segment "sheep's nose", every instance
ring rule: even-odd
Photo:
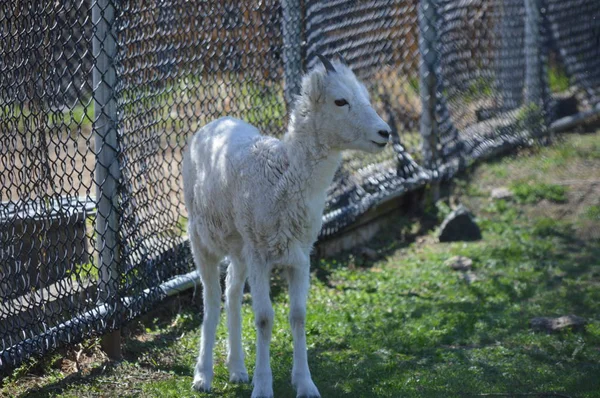
[[[378,131],[378,133],[379,135],[386,139],[389,139],[391,133],[390,132],[390,131],[385,130],[382,130]]]

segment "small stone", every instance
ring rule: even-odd
[[[420,236],[416,238],[415,243],[419,245],[425,244],[427,241],[427,236]]]
[[[471,214],[465,206],[459,205],[456,209],[449,214],[441,224],[438,238],[440,242],[467,241],[474,241],[482,238],[481,232],[478,226],[475,222]]]
[[[563,330],[567,328],[572,328],[576,330],[582,329],[588,321],[585,318],[570,314],[571,315],[567,315],[555,318],[549,317],[536,317],[530,320],[530,325],[533,330],[552,332],[559,331]]]
[[[370,248],[366,247],[362,247],[359,251],[359,254],[368,260],[374,261],[378,259],[379,257],[378,253],[374,250]]]
[[[491,192],[491,198],[494,199],[498,200],[505,199],[509,199],[513,197],[513,192],[509,189],[506,187],[497,187],[499,188],[494,188]]]
[[[456,271],[466,271],[471,270],[473,262],[470,258],[463,256],[454,256],[446,261],[445,264],[451,268]]]
[[[480,280],[480,278],[475,273],[471,271],[468,271],[463,273],[463,279],[468,283],[466,284],[470,284],[472,283]]]

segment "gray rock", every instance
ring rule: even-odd
[[[576,330],[581,329],[586,325],[587,321],[586,319],[572,314],[555,318],[549,317],[536,317],[530,320],[530,324],[531,328],[535,330],[541,331],[552,332],[559,331],[563,330],[567,328],[572,328]]]
[[[449,214],[441,224],[438,238],[440,242],[465,241],[473,241],[481,239],[482,235],[478,226],[475,222],[470,212],[463,205],[459,205],[456,209]]]
[[[448,259],[445,263],[446,265],[457,271],[466,271],[471,270],[473,262],[470,258],[463,256],[455,256]]]
[[[359,254],[368,260],[374,261],[378,259],[379,257],[377,251],[367,247],[363,247],[359,249]]]
[[[491,192],[491,198],[494,199],[500,200],[501,199],[509,199],[513,197],[513,192],[511,191],[506,187],[497,187],[499,188],[494,188]]]
[[[550,114],[552,114],[555,119],[559,119],[564,117],[571,116],[579,112],[579,103],[576,96],[573,92],[567,92],[565,93],[557,93],[552,95],[553,100],[550,104]]]
[[[478,275],[471,271],[467,271],[462,273],[463,279],[468,283],[466,284],[470,284],[477,281],[480,281],[481,279]]]

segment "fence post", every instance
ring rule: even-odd
[[[523,94],[524,80],[522,72],[524,67],[524,61],[522,53],[523,47],[523,36],[524,11],[523,0],[503,0],[499,6],[500,11],[499,16],[499,20],[494,31],[495,35],[498,39],[498,47],[495,57],[497,88],[502,99],[502,110],[507,111],[518,108],[523,102]]]
[[[435,0],[420,0],[418,10],[419,32],[419,51],[421,56],[421,60],[419,68],[420,76],[420,96],[422,107],[420,122],[420,132],[422,139],[422,149],[425,166],[434,173],[434,179],[431,183],[433,199],[436,202],[439,198],[439,184],[437,168],[438,162],[437,144],[438,140],[438,129],[435,112],[436,104],[436,87],[437,83],[436,70],[438,60],[437,51],[435,44],[437,39],[436,28],[436,18],[434,4]]]
[[[282,24],[284,46],[283,47],[284,77],[284,94],[286,103],[288,107],[292,104],[294,96],[299,93],[302,73],[302,54],[301,50],[302,38],[302,11],[300,1],[294,0],[282,0],[283,19]]]
[[[526,63],[525,80],[525,101],[526,105],[535,104],[540,105],[542,97],[542,79],[541,74],[542,70],[541,59],[541,40],[540,36],[541,18],[539,3],[537,0],[525,0],[525,58]]]
[[[96,0],[92,5],[93,39],[93,57],[96,65],[93,70],[94,122],[96,162],[95,174],[97,205],[96,227],[99,275],[98,285],[99,299],[111,308],[107,322],[109,327],[119,326],[118,318],[119,314],[118,305],[119,263],[120,259],[118,231],[119,225],[117,197],[120,172],[118,161],[117,120],[117,107],[115,91],[117,79],[115,64],[117,52],[115,26],[115,7],[112,0]],[[121,358],[120,333],[118,329],[102,337],[103,350],[112,358]]]

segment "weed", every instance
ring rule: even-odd
[[[188,218],[184,216],[179,216],[177,223],[177,232],[182,235],[186,234],[187,232]]]
[[[511,183],[511,189],[519,202],[524,203],[533,204],[545,199],[557,203],[563,203],[567,201],[567,189],[565,186],[553,184],[539,183],[526,180],[519,180]]]
[[[553,93],[557,93],[567,91],[571,86],[569,78],[566,73],[565,69],[556,65],[549,67],[548,72],[549,82],[550,88]]]
[[[539,133],[545,129],[544,121],[543,116],[543,112],[539,105],[534,103],[530,103],[522,107],[517,113],[515,117],[516,125],[518,129],[529,131],[533,133]]]
[[[493,85],[491,81],[483,77],[481,77],[472,81],[467,87],[460,95],[460,98],[466,103],[470,103],[481,97],[490,97],[493,93]]]
[[[584,216],[592,220],[600,220],[600,205],[592,205],[588,207],[587,207],[584,213]]]
[[[572,228],[569,224],[552,218],[547,217],[543,217],[536,220],[535,221],[533,226],[532,233],[537,236],[544,237],[554,236],[559,235],[563,235],[568,236],[573,233]]]
[[[441,221],[445,219],[452,211],[452,210],[444,201],[440,200],[435,203],[437,211],[437,215],[438,221]]]
[[[72,280],[77,281],[89,280],[96,281],[99,279],[99,268],[91,263],[85,263],[83,264],[76,264],[72,270],[67,270],[67,276],[70,276]]]

